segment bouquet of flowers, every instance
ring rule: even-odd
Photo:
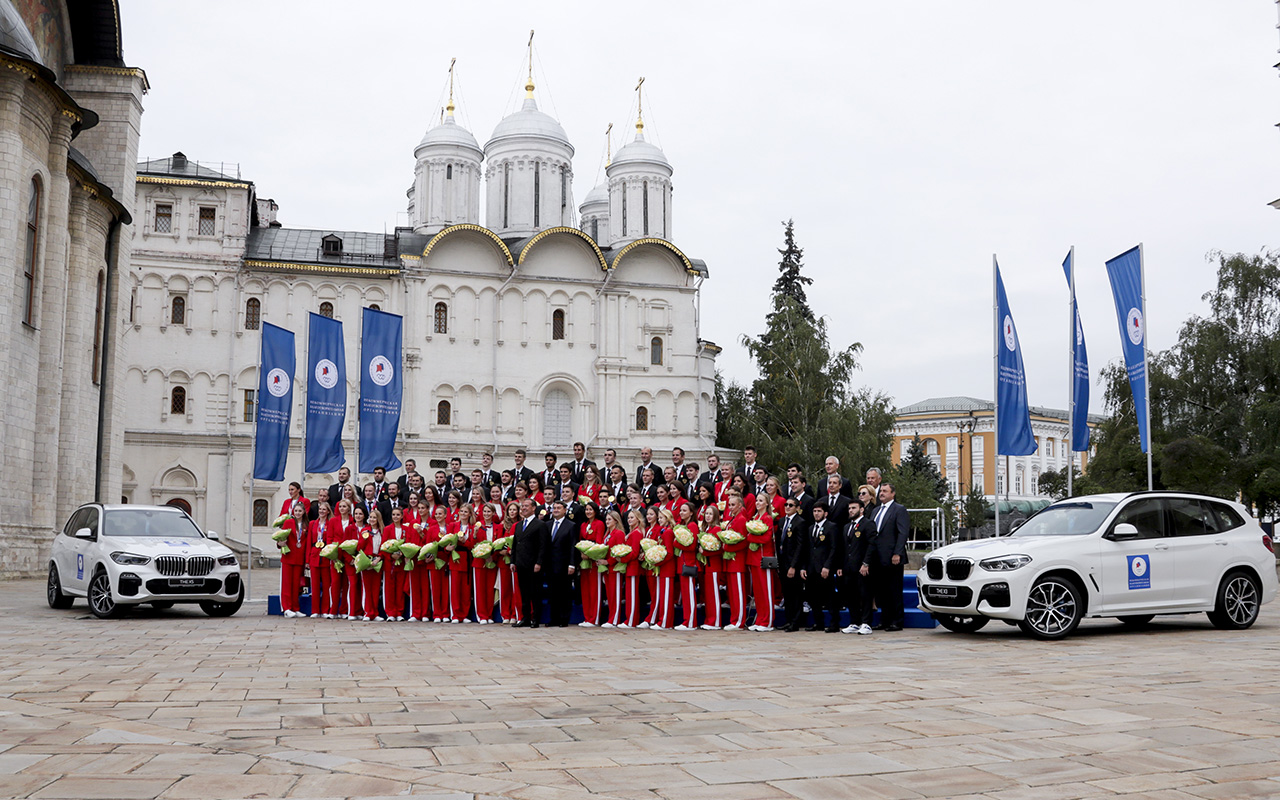
[[[653,573],[656,577],[659,571],[659,565],[666,560],[669,554],[667,548],[659,544],[655,545],[647,549],[642,557],[646,565]]]
[[[620,560],[628,556],[632,553],[632,549],[629,545],[623,544],[618,544],[610,548],[608,555],[615,559]],[[626,563],[618,563],[613,568],[615,572],[626,573]]]
[[[727,506],[727,501],[722,500],[716,503],[717,507],[722,514],[726,510]]]
[[[349,555],[354,554],[358,546],[358,542],[355,538],[342,541],[338,547]]]
[[[577,497],[577,502],[584,505],[593,502],[590,496],[586,494],[579,494]]]
[[[705,533],[698,537],[699,546],[703,552],[716,552],[721,550],[721,541],[715,534]]]
[[[275,531],[271,534],[271,539],[277,542],[281,542],[287,540],[292,532],[292,531],[282,528]]]
[[[412,562],[418,555],[420,549],[419,545],[414,544],[407,542],[401,542],[399,549],[400,554],[404,556],[406,560],[406,569],[412,569]]]
[[[746,523],[746,529],[749,533],[757,536],[765,533],[769,530],[769,526],[761,520],[755,519]],[[759,551],[762,545],[756,541],[749,544],[749,549],[753,552]]]
[[[584,553],[589,549],[595,545],[595,543],[587,539],[583,539],[575,544],[575,548],[581,553]]]
[[[658,541],[654,539],[645,537],[641,539],[640,544],[642,551],[647,551],[653,547],[658,545]]]
[[[493,569],[495,565],[492,560],[493,546],[492,542],[486,541],[479,541],[472,549],[472,557],[480,559],[484,559],[484,564],[485,568]]]
[[[694,546],[696,539],[691,530],[686,525],[677,525],[673,530],[676,543],[682,548],[688,548]]]
[[[494,540],[492,544],[494,552],[509,552],[514,536],[505,536]]]
[[[438,549],[447,551],[450,546],[456,547],[459,540],[458,534],[448,534],[439,538],[438,545]],[[452,561],[457,562],[461,560],[461,554],[455,550],[451,553]]]
[[[358,572],[363,572],[373,567],[373,559],[363,552],[359,552],[355,557],[353,561],[353,565]]]
[[[731,529],[727,528],[719,531],[719,538],[724,545],[734,545],[744,541],[743,535]],[[728,561],[735,560],[737,554],[726,549],[723,554],[723,560]]]
[[[321,557],[330,559],[336,562],[341,558],[341,552],[337,543],[333,543],[324,546],[319,553]]]
[[[418,555],[418,560],[425,561],[436,556],[439,546],[438,540],[437,542],[430,542],[423,545],[419,548]]]
[[[398,553],[400,550],[401,541],[397,539],[390,539],[381,543],[380,552],[393,555]]]
[[[290,515],[286,514],[282,514],[273,521],[272,527],[279,528],[287,521],[290,519]]]

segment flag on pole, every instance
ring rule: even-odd
[[[258,480],[280,481],[284,478],[289,446],[289,427],[291,419],[293,384],[296,361],[294,333],[263,321],[257,413],[255,432],[255,447],[253,477]]]
[[[997,317],[999,327],[997,339],[997,402],[998,406],[997,455],[1021,456],[1034,453],[1038,447],[1032,431],[1026,389],[1025,374],[1016,327],[1013,321],[998,265],[996,267]]]
[[[394,453],[402,402],[401,356],[403,320],[401,316],[364,307],[362,317],[361,362],[361,391],[359,407],[359,470],[368,473],[379,467],[390,471],[402,465]]]
[[[342,322],[311,312],[309,318],[308,365],[304,473],[328,473],[338,470],[345,463],[345,452],[342,442],[342,433],[345,420],[347,389],[345,369],[345,349]]]
[[[1062,264],[1071,293],[1071,301],[1074,342],[1073,346],[1074,362],[1072,377],[1073,384],[1072,401],[1072,433],[1071,450],[1077,452],[1088,451],[1090,443],[1090,431],[1088,427],[1088,416],[1090,383],[1085,339],[1075,294],[1073,254],[1072,250]]]
[[[1142,278],[1140,247],[1135,247],[1105,263],[1113,292],[1123,352],[1136,412],[1141,448],[1142,452],[1149,453],[1145,308]]]

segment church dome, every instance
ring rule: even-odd
[[[581,205],[584,208],[598,204],[607,204],[609,201],[608,187],[607,183],[601,183],[592,189],[588,194]]]
[[[415,153],[423,147],[444,145],[472,150],[479,154],[481,150],[475,137],[463,127],[457,124],[451,113],[445,118],[444,122],[428,130],[415,150]]]
[[[637,133],[636,138],[631,142],[621,148],[613,158],[611,166],[616,165],[633,163],[638,164],[653,164],[662,166],[670,170],[671,166],[662,150],[655,145],[646,141],[642,133]]]
[[[503,139],[514,137],[539,137],[551,139],[561,143],[572,151],[572,147],[562,126],[551,116],[539,110],[534,97],[527,97],[521,109],[501,120],[494,131],[486,148]]]

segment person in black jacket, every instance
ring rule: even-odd
[[[827,518],[835,525],[837,529],[843,531],[850,518],[849,507],[850,499],[841,493],[841,476],[835,476],[825,476],[822,484],[819,488],[823,493],[818,496],[816,503],[823,505],[827,510]]]
[[[886,483],[879,488],[880,505],[875,509],[873,518],[877,530],[875,567],[872,571],[876,585],[876,594],[882,615],[881,626],[886,632],[901,631],[904,623],[903,588],[903,575],[908,556],[906,551],[910,524],[908,512],[903,506],[895,501],[895,489],[892,484]]]
[[[550,612],[550,626],[567,628],[572,607],[573,589],[573,579],[579,558],[576,548],[579,525],[567,516],[567,503],[561,498],[551,503],[551,516],[543,523],[548,528],[550,545],[547,578]]]
[[[843,564],[843,549],[841,533],[826,516],[826,508],[822,505],[814,505],[812,509],[814,520],[809,536],[808,560],[807,569],[800,573],[804,581],[813,622],[806,630],[817,631],[825,628],[826,632],[838,632],[839,613],[835,604],[834,585],[837,571]],[[829,623],[824,620],[824,611],[830,613]]]
[[[784,514],[775,523],[775,539],[779,561],[779,571],[781,576],[784,607],[785,631],[795,632],[800,629],[806,581],[801,576],[808,566],[809,544],[809,527],[800,514],[798,503],[790,499],[785,501]]]
[[[522,620],[514,626],[538,628],[541,615],[541,595],[543,566],[548,560],[551,547],[550,532],[545,523],[535,515],[535,505],[532,499],[526,497],[521,504],[520,511],[522,519],[517,525],[512,544],[512,558],[520,585],[522,608]]]
[[[877,558],[875,544],[877,532],[873,521],[865,515],[861,499],[854,499],[849,505],[850,520],[844,528],[845,557],[843,566],[839,573],[842,604],[849,609],[850,624],[841,632],[851,634],[870,634],[874,593],[874,584],[870,576],[871,562]]]

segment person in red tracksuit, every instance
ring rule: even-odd
[[[686,571],[692,571],[700,575],[702,571],[702,565],[698,558],[698,541],[699,529],[693,504],[680,505],[678,523],[687,527],[694,537],[693,545],[684,549],[675,542],[676,577],[680,590],[680,599],[683,616],[683,622],[674,629],[682,631],[697,629],[697,607],[698,599],[696,586],[698,578],[694,575],[686,575]]]
[[[742,502],[743,510],[748,520],[755,515],[756,499],[754,494],[747,484],[747,479],[740,473],[736,473],[732,482],[730,492],[737,491]],[[726,508],[726,520],[729,519]]]
[[[705,618],[702,630],[720,630],[723,624],[719,585],[724,570],[722,554],[722,550],[707,551],[698,546],[705,561],[703,576],[703,586],[705,609]],[[704,534],[718,535],[722,518],[717,504],[709,504],[702,509],[700,528]]]
[[[484,558],[471,557],[471,599],[478,624],[491,624],[494,608],[494,590],[497,577],[497,555],[492,553]],[[473,548],[482,541],[492,542],[503,535],[500,518],[501,507],[486,503],[481,506],[480,522],[474,529],[471,546]]]
[[[407,526],[413,527],[422,523],[427,519],[424,515],[425,509],[422,505],[420,497],[415,493],[410,493],[405,502],[406,506],[404,517],[404,521]]]
[[[363,604],[363,621],[371,621],[379,617],[379,601],[381,594],[381,573],[375,568],[377,564],[382,562],[382,554],[380,550],[382,539],[382,529],[380,513],[375,508],[366,524],[361,528],[358,540],[358,552],[362,552],[374,561],[375,566],[361,573]]]
[[[305,510],[309,512],[311,501],[303,496],[301,485],[296,481],[290,483],[288,489],[289,495],[284,502],[279,515],[288,515],[292,516],[292,508],[295,503],[300,502],[303,504]]]
[[[436,623],[447,622],[449,618],[449,570],[448,565],[449,553],[439,550],[434,559],[429,559],[422,563],[427,569],[425,575],[429,581],[430,617]],[[446,506],[437,504],[434,508],[433,518],[426,523],[423,532],[423,544],[429,544],[435,542],[449,533],[448,512]]]
[[[625,576],[612,568],[619,562],[610,554],[605,560],[606,568],[605,578],[607,587],[609,618],[600,626],[604,628],[614,628],[623,624],[624,593]],[[621,515],[615,511],[609,511],[605,517],[605,542],[611,549],[617,545],[627,543],[627,534]]]
[[[362,617],[362,581],[354,565],[355,552],[349,554],[344,551],[342,557],[345,591],[343,614],[346,619],[357,620]],[[346,527],[343,540],[356,540],[358,548],[360,530],[367,525],[365,510],[362,506],[356,505],[351,507],[351,523]]]
[[[407,558],[402,559],[402,565],[405,569],[405,584],[408,595],[407,611],[410,622],[419,622],[430,620],[430,584],[428,563],[415,558],[411,563]],[[402,517],[405,523],[405,542],[420,546],[426,542],[421,522],[409,522],[418,518],[412,507],[404,510]]]
[[[617,625],[618,628],[637,628],[642,618],[642,609],[639,597],[640,565],[639,558],[642,551],[641,543],[644,533],[645,518],[643,514],[637,509],[632,508],[629,514],[630,529],[626,534],[623,542],[632,548],[629,553],[616,561],[624,566],[626,613],[625,621]]]
[[[504,553],[498,564],[498,579],[499,611],[503,622],[513,624],[520,621],[522,606],[518,580],[508,552]],[[503,521],[504,531],[503,536],[514,536],[521,521],[519,501],[513,500],[506,504],[506,511]]]
[[[329,581],[333,579],[332,570],[327,567],[327,560],[319,555],[324,545],[325,530],[331,518],[331,508],[327,501],[318,501],[313,506],[317,513],[317,518],[311,522],[308,528],[307,567],[310,577],[310,588],[311,618],[320,618],[324,612],[324,604],[325,588]]]
[[[666,549],[667,556],[660,561],[656,562],[657,572],[655,583],[656,589],[649,627],[659,629],[671,629],[674,621],[674,594],[677,562],[673,529],[675,524],[675,519],[670,511],[663,509],[659,513],[658,545]]]
[[[588,564],[578,572],[584,620],[579,623],[579,627],[596,627],[600,622],[602,577],[596,562],[580,559]],[[600,544],[605,543],[605,523],[600,517],[600,510],[595,501],[586,503],[583,507],[584,522],[580,525],[579,540]],[[595,470],[595,466],[588,465],[585,472],[590,476]]]
[[[281,525],[283,529],[289,531],[288,539],[276,543],[281,552],[281,576],[280,599],[283,615],[290,618],[302,616],[299,609],[299,596],[307,563],[307,557],[309,542],[308,538],[307,507],[301,502],[294,502],[291,511],[291,517]],[[282,552],[286,546],[290,551],[286,553]]]
[[[322,601],[322,617],[328,619],[333,619],[343,615],[342,599],[344,586],[341,552],[336,559],[320,558],[320,570],[324,575],[324,591]],[[323,537],[324,545],[339,544],[346,538],[346,528],[351,523],[350,504],[344,500],[340,500],[336,510],[337,514],[329,519],[325,526]]]
[[[735,491],[731,491],[727,502],[725,530],[731,530],[743,535],[743,540],[733,545],[723,544],[723,557],[730,611],[730,619],[724,630],[740,631],[746,627],[746,561],[745,554],[748,547],[747,534],[745,526],[749,517],[743,505],[743,496]]]
[[[754,623],[749,629],[755,631],[772,631],[774,626],[773,618],[775,581],[772,569],[763,569],[762,558],[775,556],[772,501],[762,496],[754,519],[766,524],[766,531],[760,534],[748,533],[747,567],[756,610]]]
[[[387,619],[395,621],[403,620],[405,615],[404,605],[406,586],[406,573],[404,569],[404,559],[399,553],[393,553],[389,564],[384,557],[383,578],[383,603]],[[383,543],[394,539],[405,541],[407,532],[403,520],[403,509],[398,507],[391,510],[391,522],[383,531]]]
[[[446,559],[449,571],[450,605],[450,622],[455,624],[469,622],[468,615],[470,608],[470,590],[468,576],[470,565],[469,553],[474,524],[470,505],[459,505],[456,511],[457,520],[451,532],[458,534],[458,541]],[[451,504],[456,493],[450,493]]]
[[[588,464],[583,471],[584,475],[583,484],[578,490],[580,495],[585,495],[598,505],[601,505],[601,496],[607,496],[599,471],[594,465]]]
[[[445,502],[448,512],[448,521],[451,526],[456,526],[458,522],[459,509],[464,505],[460,492],[453,490],[447,491]]]
[[[641,573],[647,585],[649,601],[649,609],[644,619],[637,627],[647,629],[655,624],[655,618],[659,610],[658,577],[652,570],[645,567],[642,562],[641,567]],[[660,504],[649,506],[644,513],[645,525],[642,535],[642,545],[644,539],[660,544],[661,536],[661,525],[660,512],[665,510]],[[658,492],[660,499],[667,496],[666,485],[659,485]],[[645,553],[642,548],[641,554]]]

